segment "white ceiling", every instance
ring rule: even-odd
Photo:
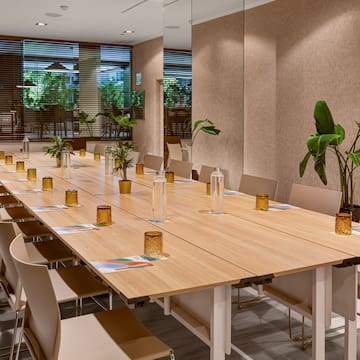
[[[161,36],[165,33],[165,47],[185,49],[191,48],[191,23],[197,23],[238,11],[243,10],[243,0],[100,0],[12,0],[0,0],[0,35],[11,35],[16,36],[104,43],[131,44],[131,45]],[[260,5],[273,0],[246,0],[247,7]],[[35,22],[44,22],[49,25],[42,27],[35,26]],[[134,34],[123,34],[124,30],[135,30]],[[163,28],[164,26],[180,27],[176,29]],[[60,9],[62,5],[68,6],[67,10]],[[54,14],[60,16],[54,18]]]

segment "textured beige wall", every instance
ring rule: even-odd
[[[319,99],[325,99],[332,110],[335,120],[343,125],[347,132],[346,147],[357,130],[354,121],[360,121],[360,0],[278,0],[269,4],[246,12],[245,51],[245,101],[246,105],[245,120],[245,170],[255,175],[275,177],[279,180],[278,199],[284,201],[288,199],[291,183],[296,182],[316,186],[322,186],[310,163],[304,178],[300,179],[298,173],[298,164],[306,152],[305,141],[307,136],[314,132],[313,110],[315,102]],[[327,160],[327,170],[329,181],[329,188],[338,189],[337,165],[333,157],[329,156]],[[358,185],[360,177],[356,176]]]
[[[163,76],[163,38],[157,38],[134,46],[133,51],[132,69],[133,87],[134,90],[145,90],[145,121],[139,120],[133,132],[133,139],[138,149],[142,155],[148,152],[155,154],[162,155],[163,133],[163,124],[161,108],[162,101],[160,97],[160,85],[159,81]],[[135,74],[140,72],[142,73],[142,84],[138,86],[135,85]]]
[[[199,168],[203,164],[229,169],[230,175],[230,187],[238,188],[239,180],[243,170],[244,133],[243,108],[243,13],[237,13],[193,26],[192,35],[192,50],[193,58],[192,103],[193,121],[202,118],[207,118],[213,121],[222,132],[218,137],[201,134],[199,135],[193,148],[193,160],[195,168]]]

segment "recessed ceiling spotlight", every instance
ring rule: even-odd
[[[65,11],[69,9],[69,6],[67,5],[60,5],[60,9],[64,11]]]
[[[168,25],[164,27],[167,29],[179,29],[180,27],[181,26],[172,25]]]
[[[123,34],[131,34],[136,32],[133,30],[124,30]]]
[[[46,26],[49,24],[42,22],[38,22],[34,24],[37,26]]]

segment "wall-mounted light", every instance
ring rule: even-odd
[[[46,26],[49,24],[42,22],[36,22],[35,25],[38,26]]]
[[[54,62],[46,68],[45,69],[46,71],[51,72],[66,72],[69,70],[66,67],[59,62],[56,61]]]

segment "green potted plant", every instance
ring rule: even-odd
[[[353,212],[353,216],[354,220],[359,220],[358,215],[354,213],[354,206],[353,202],[354,198],[355,185],[353,177],[354,172],[360,165],[360,149],[358,146],[358,141],[360,137],[360,123],[356,122],[357,128],[357,132],[349,148],[346,150],[340,147],[345,138],[345,129],[339,124],[335,124],[330,109],[325,101],[318,101],[315,106],[314,114],[316,129],[316,134],[309,136],[306,142],[308,151],[304,158],[300,164],[300,176],[303,176],[310,157],[314,160],[314,168],[323,184],[327,185],[327,179],[325,167],[326,161],[326,154],[328,150],[334,153],[338,163],[340,179],[340,188],[342,192],[342,201],[341,205],[342,209]]]
[[[220,134],[221,130],[218,129],[213,122],[208,119],[199,119],[194,122],[194,125],[192,131],[192,139],[190,145],[189,144],[190,149],[188,149],[189,156],[189,160],[191,163],[192,159],[192,149],[196,139],[200,132],[202,132],[209,135],[216,136]],[[189,123],[190,127],[191,123]]]
[[[136,121],[131,119],[126,115],[116,115],[112,112],[107,112],[103,113],[98,113],[97,116],[102,115],[107,117],[111,120],[118,125],[117,128],[116,137],[120,137],[121,128],[132,128],[136,126]]]
[[[70,142],[66,140],[61,139],[59,136],[53,136],[50,138],[53,143],[55,143],[51,146],[45,146],[43,149],[46,155],[47,154],[48,154],[56,159],[56,163],[57,167],[61,167],[61,155],[63,150],[69,150],[70,154],[74,155],[74,153],[72,150],[72,146]]]
[[[130,158],[130,154],[133,149],[133,144],[129,142],[123,141],[119,141],[116,147],[113,151],[113,156],[115,160],[115,165],[114,172],[120,171],[120,175],[123,180],[119,180],[119,187],[120,193],[131,193],[131,180],[128,180],[127,175],[127,170],[132,164],[132,158]]]
[[[89,114],[83,111],[82,110],[79,114],[79,120],[80,124],[85,125],[86,125],[87,130],[90,137],[93,137],[92,126],[96,121],[96,117],[99,115],[97,113],[93,118],[89,119]]]

